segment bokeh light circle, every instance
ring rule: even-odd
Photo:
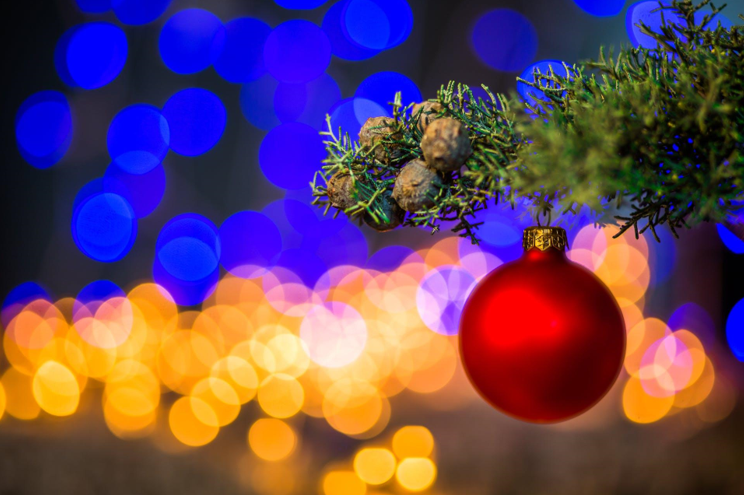
[[[302,10],[311,10],[319,7],[323,5],[328,0],[274,0],[276,4],[282,7],[287,9]]]
[[[737,359],[744,362],[744,299],[736,304],[731,311],[728,316],[726,324],[726,337],[730,348]]]
[[[166,118],[170,131],[170,148],[177,153],[186,156],[197,156],[207,152],[215,146],[225,131],[227,115],[225,107],[219,97],[210,91],[199,88],[190,88],[175,93],[164,105],[162,114]]]
[[[264,214],[252,211],[244,211],[232,215],[220,226],[219,235],[222,252],[221,257],[221,263],[231,274],[243,278],[250,279],[263,275],[276,264],[282,249],[282,241],[280,231],[273,222]]]
[[[744,240],[741,239],[728,229],[728,228],[721,224],[717,224],[716,227],[720,238],[728,250],[736,254],[744,254]]]
[[[366,322],[358,312],[351,306],[337,302],[330,302],[315,307],[309,311],[302,321],[300,328],[300,336],[312,361],[320,365],[329,368],[336,368],[348,365],[356,360],[363,352],[367,342],[368,334]]]
[[[480,59],[489,66],[500,71],[511,72],[520,72],[530,63],[536,54],[538,45],[537,32],[531,22],[521,14],[509,9],[498,9],[489,12],[480,17],[474,26],[471,37],[472,46]]]
[[[625,0],[574,0],[575,4],[584,11],[589,14],[598,17],[609,17],[617,15],[621,12],[625,4]]]
[[[461,313],[467,298],[475,285],[475,278],[463,268],[445,266],[429,272],[421,282],[416,297],[417,306],[420,317],[427,327],[436,332],[445,335],[453,335],[458,332]]]
[[[352,43],[370,50],[383,50],[390,49],[403,43],[409,36],[413,26],[413,15],[407,0],[348,0],[344,4],[340,19],[344,33]]]
[[[247,83],[242,86],[240,94],[240,107],[243,114],[247,121],[259,128],[265,130],[269,130],[282,123],[277,116],[274,105],[275,95],[279,82],[269,74],[266,74],[259,79]]]
[[[180,11],[169,18],[160,31],[159,42],[160,57],[168,68],[179,74],[192,74],[203,70],[213,64],[222,51],[226,37],[225,28],[219,18],[210,12],[202,9],[193,8]]]
[[[266,70],[264,62],[264,45],[272,29],[264,21],[254,18],[244,17],[235,19],[225,24],[225,41],[220,54],[214,63],[215,69],[219,75],[229,82],[236,83],[243,83],[255,80],[263,76]]]
[[[327,74],[323,74],[318,78],[304,84],[300,83],[279,83],[273,95],[274,110],[278,118],[282,123],[291,122],[298,122],[306,124],[318,130],[325,129],[325,118],[332,106],[341,99],[341,91],[335,80]]]
[[[408,77],[400,73],[389,71],[385,71],[371,75],[361,82],[356,91],[355,96],[376,102],[380,106],[387,109],[387,114],[392,117],[392,102],[394,102],[396,93],[401,92],[401,101],[404,106],[422,101],[422,95],[416,84]]]
[[[66,84],[90,90],[102,87],[113,81],[121,72],[127,60],[128,52],[128,44],[126,35],[120,27],[107,22],[91,22],[76,26],[67,31],[60,39],[55,50],[55,64],[60,77]]]
[[[133,245],[137,235],[137,225],[135,213],[131,206],[122,196],[112,193],[101,192],[90,196],[84,199],[75,207],[72,220],[72,236],[78,248],[87,256],[95,260],[105,262],[113,262],[122,259],[130,250]]]
[[[122,23],[130,25],[143,25],[151,22],[157,19],[166,11],[172,0],[111,0],[112,7],[116,16]]]
[[[111,9],[111,0],[76,0],[78,7],[81,11],[86,13],[95,14],[107,12]]]
[[[107,137],[107,147],[112,160],[124,171],[134,174],[143,174],[149,172],[162,162],[168,151],[171,138],[168,122],[159,109],[151,105],[145,104],[136,104],[127,107],[116,115],[109,126]]]
[[[200,215],[191,213],[177,216],[167,223],[161,231],[156,244],[156,255],[153,267],[154,281],[169,291],[176,303],[183,305],[193,305],[201,303],[214,291],[219,275],[219,262],[221,254],[221,248],[217,229],[211,221]]]
[[[163,165],[159,164],[151,170],[143,174],[132,174],[122,169],[116,162],[112,162],[107,168],[103,178],[103,191],[117,194],[123,197],[132,207],[136,218],[143,218],[151,214],[160,203],[165,193],[166,181],[165,171]]]
[[[322,161],[325,157],[325,149],[322,138],[315,129],[305,124],[297,123],[287,123],[276,127],[267,134],[261,144],[259,152],[259,162],[262,172],[272,184],[285,189],[301,189],[307,186],[312,179],[316,171],[320,170]]]
[[[358,61],[368,59],[380,53],[380,50],[370,49],[357,44],[350,39],[342,23],[342,16],[346,2],[342,1],[338,1],[327,10],[322,22],[322,28],[328,37],[333,55],[344,60]]]
[[[329,40],[323,31],[316,25],[306,20],[292,20],[283,23],[276,27],[267,38],[264,48],[264,59],[267,69],[272,76],[281,82],[298,83],[310,81],[320,76],[330,64],[331,56],[331,50]]]
[[[61,160],[69,148],[73,133],[73,123],[70,107],[66,97],[62,93],[55,91],[42,91],[27,98],[20,107],[15,117],[15,132],[18,149],[24,159],[32,166],[42,169],[49,168]]]
[[[551,88],[555,86],[552,82],[548,84],[544,81],[540,81],[535,78],[538,71],[541,75],[549,75],[551,72],[557,76],[568,77],[569,74],[565,67],[563,62],[559,60],[541,60],[530,65],[521,73],[520,78],[530,82],[537,83],[541,86],[547,86]],[[534,104],[536,100],[543,101],[550,101],[548,97],[540,90],[518,80],[517,85],[517,92],[528,102]]]
[[[370,118],[384,116],[389,114],[389,110],[376,102],[363,98],[352,97],[342,100],[332,107],[329,113],[331,118],[331,129],[335,136],[339,137],[339,132],[341,136],[348,134],[353,141],[357,140],[361,129],[365,122]]]

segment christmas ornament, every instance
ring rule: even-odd
[[[463,365],[472,383],[486,401],[502,412],[520,420],[538,423],[550,423],[568,419],[587,411],[605,395],[618,377],[624,359],[626,338],[623,318],[619,307],[609,290],[592,272],[568,260],[565,254],[567,241],[565,229],[555,227],[531,227],[524,231],[524,254],[520,259],[503,265],[486,276],[472,292],[463,310],[460,326],[460,346]]]

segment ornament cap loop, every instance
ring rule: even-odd
[[[535,248],[545,252],[550,248],[554,248],[563,253],[568,247],[568,243],[566,231],[562,228],[558,227],[543,227],[530,227],[525,229],[523,235],[523,247],[525,252]]]

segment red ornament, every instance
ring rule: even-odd
[[[525,230],[525,253],[520,259],[503,265],[486,276],[472,292],[463,310],[460,326],[460,349],[464,367],[472,383],[487,402],[504,413],[524,421],[539,423],[550,423],[568,419],[587,411],[607,393],[619,375],[625,354],[626,336],[622,313],[610,291],[592,272],[568,260],[564,251],[567,243],[565,230],[553,227],[533,227]]]

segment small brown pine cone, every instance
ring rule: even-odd
[[[391,160],[395,159],[398,146],[394,144],[382,144],[381,141],[387,138],[394,140],[402,139],[401,133],[393,133],[394,125],[394,119],[387,117],[374,117],[367,120],[361,129],[359,135],[359,142],[361,146],[370,149],[374,149],[374,155],[375,159],[383,163],[388,164]]]
[[[443,172],[458,170],[472,153],[472,149],[467,128],[464,123],[452,118],[441,118],[432,122],[428,127],[421,142],[421,147],[426,162],[431,168]]]
[[[365,223],[376,231],[383,232],[392,230],[402,224],[405,218],[405,212],[394,200],[390,192],[386,191],[382,196],[381,201],[382,205],[382,209],[387,219],[380,218],[376,221],[367,213],[363,218]]]
[[[350,175],[346,172],[338,171],[328,180],[328,197],[332,206],[342,210],[349,208],[356,204],[354,196],[355,189],[354,185],[354,181]]]
[[[430,123],[439,118],[438,116],[442,112],[443,108],[441,104],[437,102],[426,101],[424,102],[415,104],[412,108],[412,114],[414,117],[418,116],[418,128],[422,133],[426,131]]]
[[[423,160],[417,159],[406,164],[402,169],[396,179],[392,197],[403,209],[409,212],[415,212],[433,206],[434,202],[433,198],[437,195],[441,186],[441,181],[436,171],[428,168]]]

